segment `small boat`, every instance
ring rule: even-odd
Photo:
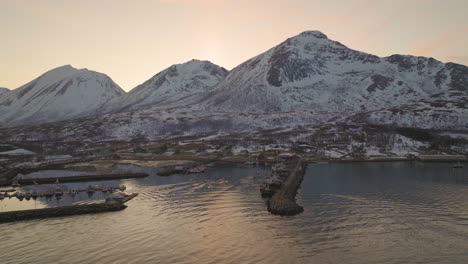
[[[119,193],[115,193],[117,194],[112,194],[108,199],[116,201],[118,201],[122,202],[125,197],[125,194]]]
[[[119,186],[118,189],[123,192],[124,191],[126,190],[126,186],[122,184],[122,185]]]
[[[34,200],[38,198],[39,194],[35,191],[34,190],[31,194],[31,196]]]
[[[453,168],[463,168],[463,166],[460,162],[459,160],[454,166],[453,164]]]
[[[55,194],[56,197],[60,197],[64,195],[64,194],[63,190],[59,187],[56,187]]]
[[[32,197],[30,192],[26,192],[24,196],[26,200],[30,200],[31,198]]]
[[[69,192],[72,197],[75,197],[78,192],[79,191],[77,191],[73,189]]]
[[[108,192],[108,188],[106,186],[102,186],[101,189],[102,192],[107,193]]]
[[[25,197],[26,196],[22,193],[18,193],[18,192],[14,194],[21,202]]]
[[[189,169],[188,168],[187,173],[194,174],[204,173],[205,172],[205,168],[203,167],[196,167],[194,168]]]
[[[95,190],[94,189],[92,186],[88,186],[87,193],[89,195],[90,195],[94,194]]]
[[[44,195],[46,198],[50,198],[53,197],[54,193],[50,190],[49,190],[45,192]]]
[[[273,196],[274,192],[275,194],[276,189],[272,189],[268,184],[263,184],[260,188],[260,190],[262,197],[269,197]]]
[[[256,163],[258,162],[252,161],[246,161],[244,164],[244,165],[250,167],[259,165]]]
[[[18,181],[13,181],[11,186],[15,188],[16,187],[21,187],[21,186]]]

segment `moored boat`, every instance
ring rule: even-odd
[[[16,196],[16,198],[20,200],[21,202],[24,198],[26,196],[22,193],[18,192],[13,195]]]
[[[46,198],[50,198],[53,197],[54,193],[50,190],[49,190],[45,192],[44,195]]]
[[[205,168],[203,167],[196,167],[194,168],[189,169],[188,168],[187,173],[194,174],[204,173],[205,172]]]
[[[125,196],[125,194],[121,193],[117,193],[113,194],[105,200],[112,200],[122,202],[124,200]]]
[[[89,195],[90,195],[94,194],[95,190],[94,189],[92,186],[88,186],[87,193]]]
[[[56,198],[62,197],[64,194],[63,190],[59,187],[56,187],[55,194]]]
[[[463,166],[460,162],[459,160],[457,163],[453,165],[453,168],[463,168]]]

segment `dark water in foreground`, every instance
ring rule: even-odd
[[[266,210],[264,202],[260,197],[258,187],[261,177],[255,175],[258,169],[231,167],[213,169],[205,175],[175,175],[167,178],[152,176],[144,179],[119,181],[129,187],[127,192],[140,192],[139,196],[129,202],[126,210],[119,212],[0,224],[0,263],[7,263],[468,263],[468,169],[455,170],[448,164],[380,163],[310,165],[298,197],[298,203],[304,206],[305,213],[292,217],[271,216]],[[108,184],[118,184],[118,181],[112,181]]]

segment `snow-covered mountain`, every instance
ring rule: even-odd
[[[204,92],[218,83],[225,78],[228,73],[227,70],[208,61],[192,60],[182,64],[173,65],[157,74],[145,82],[131,90],[128,94],[110,101],[104,106],[107,112],[124,111],[147,107],[157,106],[168,101],[176,101],[191,94]]]
[[[113,99],[94,111],[94,116],[54,123],[28,127],[29,134],[21,133],[15,140],[33,139],[49,141],[51,133],[61,140],[128,140],[139,136],[154,140],[183,136],[190,137],[213,135],[221,136],[236,133],[245,135],[262,134],[272,131],[282,131],[274,139],[294,140],[289,136],[293,130],[296,135],[305,135],[311,131],[320,130],[322,126],[335,127],[337,131],[344,127],[365,128],[372,124],[388,127],[407,127],[459,131],[468,131],[468,67],[452,63],[443,63],[431,58],[397,55],[382,58],[350,49],[338,42],[330,40],[322,33],[315,31],[307,31],[241,64],[230,72],[208,62],[193,61],[168,68],[125,95]],[[24,128],[3,129],[5,135],[14,136]],[[6,100],[0,99],[0,105]]]
[[[243,63],[231,71],[227,77],[209,92],[192,99],[194,103],[203,105],[204,109],[234,112],[283,112],[308,109],[318,111],[326,111],[344,113],[353,113],[403,105],[425,99],[430,100],[433,95],[438,94],[438,99],[451,100],[455,96],[466,95],[468,90],[468,67],[451,63],[445,64],[432,58],[396,55],[383,58],[350,49],[338,42],[328,39],[326,35],[317,31],[306,31]]]
[[[66,65],[49,71],[32,81],[14,90],[9,91],[5,95],[0,97],[0,124],[7,125],[38,123],[55,121],[78,117],[90,111],[98,110],[106,101],[120,96],[126,93],[110,78],[104,74],[84,69],[76,69],[69,65]]]

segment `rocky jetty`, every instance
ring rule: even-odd
[[[278,157],[278,161],[273,168],[273,173],[280,173],[279,177],[286,179],[278,191],[275,192],[271,198],[267,201],[268,210],[270,213],[278,215],[293,215],[301,213],[305,209],[296,203],[296,196],[297,192],[300,187],[305,171],[307,165],[303,162],[299,156],[295,155],[284,155]]]

